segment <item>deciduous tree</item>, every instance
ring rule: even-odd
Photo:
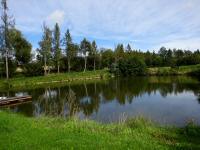
[[[31,55],[32,45],[25,39],[20,31],[16,29],[11,29],[10,31],[9,29],[9,34],[11,38],[10,39],[11,44],[14,50],[14,54],[17,62],[22,65],[25,65],[29,63],[31,59]]]
[[[0,46],[1,52],[5,59],[6,69],[6,76],[8,80],[9,76],[9,64],[8,66],[9,59],[9,55],[12,54],[12,47],[10,42],[9,29],[14,28],[14,19],[8,15],[8,12],[9,8],[8,10],[7,0],[2,0],[1,3],[1,8],[2,12],[1,21],[2,22],[0,26]]]
[[[87,59],[88,55],[91,51],[91,44],[85,37],[81,42],[80,46],[80,50],[84,57],[84,63],[85,61],[84,68],[84,73],[87,69]]]
[[[43,28],[43,34],[42,39],[39,43],[40,47],[39,52],[41,56],[44,63],[44,75],[47,75],[47,70],[49,70],[50,61],[51,57],[52,43],[52,32],[44,23]]]
[[[60,70],[60,62],[62,54],[61,55],[60,41],[61,43],[60,38],[60,29],[58,24],[57,22],[54,28],[53,35],[53,54],[54,60],[56,64],[57,68],[57,71],[59,74]]]
[[[73,43],[71,35],[69,30],[67,30],[67,32],[65,34],[65,39],[64,37],[65,45],[65,49],[67,57],[68,65],[68,72],[72,71],[71,70],[71,60],[75,57],[76,57],[79,47],[78,45]]]
[[[95,41],[93,41],[92,44],[92,55],[94,59],[94,61],[93,66],[95,72],[96,69],[96,62],[97,50],[97,46]]]

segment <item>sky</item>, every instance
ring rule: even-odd
[[[67,29],[69,29],[71,33],[74,42],[78,43],[85,37],[91,41],[96,40],[98,47],[111,48],[113,49],[119,43],[127,45],[129,42],[133,49],[139,49],[144,51],[148,50],[153,51],[153,50],[157,51],[160,47],[189,49],[193,51],[200,48],[200,0],[8,0],[9,10],[15,19],[16,23],[16,28],[22,31],[23,35],[32,43],[34,49],[38,48],[38,43],[41,39],[42,33],[42,26],[44,21],[52,30],[56,22],[59,23],[63,36]]]

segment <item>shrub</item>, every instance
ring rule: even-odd
[[[25,76],[39,76],[44,74],[43,68],[41,63],[37,62],[32,62],[34,63],[27,64],[25,67]]]
[[[146,73],[146,65],[144,61],[144,60],[141,59],[137,57],[131,57],[131,58],[119,60],[120,61],[116,64],[113,64],[111,68],[111,72],[117,74],[117,75],[130,76],[145,75]]]

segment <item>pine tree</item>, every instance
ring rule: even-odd
[[[124,49],[123,44],[118,44],[115,50],[115,61],[117,62],[124,57]]]
[[[126,49],[129,54],[132,50],[130,44],[128,44]]]

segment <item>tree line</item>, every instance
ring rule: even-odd
[[[43,27],[43,33],[41,41],[39,43],[39,47],[36,51],[37,53],[36,58],[33,62],[31,52],[32,46],[24,37],[20,31],[14,28],[9,30],[10,42],[13,48],[12,49],[13,56],[9,58],[9,74],[11,77],[16,75],[33,76],[42,75],[46,75],[50,73],[55,73],[77,71],[95,70],[98,69],[109,68],[111,71],[119,73],[139,75],[143,73],[146,67],[160,67],[164,66],[177,67],[185,65],[194,65],[200,63],[200,51],[198,50],[193,52],[189,50],[173,49],[174,50],[163,47],[156,53],[155,51],[151,52],[149,51],[145,52],[138,50],[133,50],[129,44],[126,47],[122,44],[118,44],[114,50],[102,48],[98,48],[95,40],[91,42],[85,38],[79,43],[81,44],[74,43],[71,35],[68,29],[62,38],[61,33],[59,25],[56,22],[54,29],[52,30],[44,24]],[[1,59],[3,63],[1,63],[1,76],[4,77],[5,75],[5,59],[3,56]],[[16,73],[16,69],[20,66],[23,71],[20,73]]]
[[[93,70],[96,70],[96,66],[97,46],[95,41],[92,42],[92,43],[85,38],[82,40],[80,44],[77,44],[73,42],[70,32],[67,28],[67,30],[62,39],[61,37],[60,28],[57,22],[53,30],[49,29],[50,28],[45,25],[43,25],[43,34],[42,39],[39,43],[40,48],[37,49],[38,54],[37,55],[37,61],[41,62],[45,65],[43,65],[44,69],[44,73],[45,75],[52,71],[55,72],[60,73],[60,69],[63,72],[69,71],[68,72],[74,71],[74,66],[76,61],[80,62],[79,63],[80,68],[83,68],[84,73],[87,69],[91,69],[92,68],[88,68],[88,62],[92,60],[93,62]]]
[[[158,52],[142,51],[131,48],[130,43],[126,46],[119,44],[114,49],[99,48],[96,43],[96,41],[90,41],[85,38],[79,43],[74,42],[69,30],[67,29],[63,37],[61,37],[61,31],[58,23],[57,22],[52,30],[44,23],[42,30],[42,38],[39,42],[39,48],[34,51],[37,53],[36,60],[33,60],[32,49],[32,45],[23,35],[19,30],[15,28],[13,19],[8,15],[8,11],[7,0],[2,0],[1,4],[3,13],[1,17],[0,33],[0,48],[1,52],[0,63],[0,77],[28,76],[46,75],[53,72],[54,73],[77,71],[95,70],[98,69],[109,68],[113,72],[119,74],[131,74],[138,75],[143,74],[146,67],[158,67],[165,66],[178,67],[184,65],[194,65],[200,63],[200,50],[195,51],[178,49],[169,49],[162,47]]]

